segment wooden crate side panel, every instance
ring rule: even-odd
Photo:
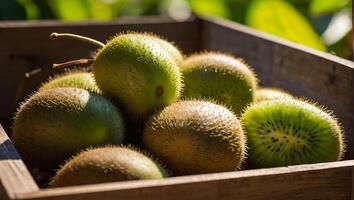
[[[180,177],[171,178],[161,181],[157,180],[145,181],[134,181],[122,183],[113,183],[42,190],[39,192],[23,194],[20,198],[27,199],[42,199],[55,200],[70,199],[74,200],[79,199],[85,199],[89,200],[100,199],[104,200],[123,199],[129,199],[133,200],[144,199],[167,199],[171,200],[178,199],[194,199],[198,200],[215,199],[261,200],[265,199],[280,200],[289,199],[316,200],[346,200],[351,198],[351,178],[354,161],[339,162],[309,165],[294,166],[269,169],[251,170],[236,172]]]
[[[299,97],[303,96],[316,101],[334,112],[344,128],[346,135],[347,151],[346,158],[354,158],[353,151],[353,142],[354,108],[353,104],[354,94],[354,74],[353,63],[328,54],[323,53],[282,40],[253,30],[240,25],[232,24],[228,22],[213,19],[212,22],[204,22],[203,26],[202,41],[202,49],[211,50],[218,50],[231,53],[243,58],[253,67],[260,81],[260,85],[279,87],[284,89]]]
[[[21,100],[28,94],[38,87],[41,82],[49,75],[59,71],[51,70],[52,63],[58,63],[81,58],[91,58],[93,53],[97,50],[95,46],[78,41],[68,40],[50,40],[49,36],[51,32],[69,32],[83,35],[94,38],[103,42],[110,38],[114,35],[123,31],[128,31],[151,32],[162,36],[169,40],[174,42],[181,50],[187,53],[196,51],[200,48],[199,31],[199,21],[174,22],[173,20],[161,19],[126,21],[128,20],[119,20],[115,22],[86,22],[74,23],[48,22],[22,23],[0,23],[0,59],[1,63],[0,70],[0,92],[2,99],[0,102],[0,120],[6,129],[13,113],[18,104],[14,103],[17,90],[19,94],[23,86],[24,92],[20,97]],[[37,68],[42,68],[43,72],[30,78],[25,85],[21,85],[25,82],[25,73]]]
[[[12,144],[10,140],[7,136],[4,130],[0,124],[0,199],[15,198],[17,193],[33,192],[38,190],[38,186],[37,186],[22,160]]]

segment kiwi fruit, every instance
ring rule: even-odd
[[[237,170],[240,166],[245,157],[246,151],[246,139],[239,121],[235,115],[225,107],[210,102],[193,100],[187,101],[180,101],[166,107],[156,113],[148,120],[144,129],[143,138],[143,145],[162,160],[175,174],[180,175],[230,171]]]
[[[291,99],[287,98],[258,102],[248,107],[241,117],[241,122],[247,135],[248,147],[248,165],[252,168],[273,167],[299,164],[316,163],[334,161],[341,159],[344,150],[343,139],[343,134],[339,124],[331,114],[318,106],[307,102],[303,100]]]
[[[12,140],[19,151],[24,160],[44,168],[50,168],[55,166],[69,156],[75,153],[80,149],[103,144],[120,144],[123,140],[124,128],[122,116],[115,106],[109,101],[100,95],[83,89],[75,88],[53,88],[55,89],[44,90],[36,93],[20,106],[14,120]]]
[[[257,85],[257,80],[252,70],[241,60],[235,58],[230,55],[212,52],[205,52],[207,53],[196,54],[189,57],[181,64],[181,71],[184,77],[184,88],[182,96],[186,99],[202,98],[203,99],[211,99],[228,107],[237,114],[240,114],[243,109],[250,103],[253,101],[254,95]]]
[[[160,36],[149,34],[145,34],[148,36],[150,35],[152,39],[159,43],[170,55],[175,60],[177,64],[181,64],[183,60],[183,56],[181,52],[175,45],[168,41],[164,39],[163,40]]]
[[[263,101],[271,100],[281,98],[293,98],[293,96],[287,92],[278,88],[277,88],[263,87],[265,88],[260,88],[256,90],[255,95],[254,101],[256,102]]]
[[[101,93],[95,81],[93,74],[89,72],[82,70],[73,70],[53,77],[48,79],[39,89],[39,91],[63,87],[69,87],[80,88],[85,89],[92,92]]]
[[[52,187],[58,187],[76,185],[90,184],[119,181],[132,180],[155,179],[161,179],[168,176],[166,170],[158,163],[137,150],[130,147],[123,147],[107,146],[109,147],[93,148],[83,151],[66,162],[56,174],[53,178],[51,184]]]
[[[95,40],[81,36],[70,34],[62,34],[54,33],[50,36],[53,38],[65,37],[87,41],[100,47],[93,62],[93,72],[97,83],[102,92],[109,96],[123,108],[125,108],[130,118],[134,119],[138,119],[145,116],[160,107],[168,105],[176,101],[180,94],[181,86],[181,76],[178,65],[175,58],[158,41],[163,40],[150,34],[144,33],[135,33],[119,34],[109,41],[105,45]]]

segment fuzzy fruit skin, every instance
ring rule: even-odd
[[[277,99],[256,103],[249,107],[241,117],[241,121],[247,136],[248,144],[248,165],[253,168],[284,166],[298,164],[314,163],[335,161],[341,159],[344,149],[342,131],[335,118],[316,106],[301,100],[289,99]]]
[[[13,142],[25,160],[38,165],[44,168],[49,168],[55,166],[71,155],[83,148],[103,144],[111,143],[118,144],[122,142],[123,138],[123,120],[118,110],[105,98],[95,93],[89,92],[86,90],[75,88],[58,88],[41,91],[35,94],[22,105],[16,115],[13,130]]]
[[[93,74],[88,72],[84,72],[76,71],[78,72],[73,72],[65,73],[65,74],[57,76],[51,79],[50,79],[39,88],[39,91],[63,87],[71,87],[85,89],[92,92],[100,93],[99,89],[95,81]]]
[[[281,98],[292,98],[294,97],[290,94],[280,89],[276,88],[272,88],[264,87],[265,88],[260,88],[256,90],[255,95],[254,101],[257,102],[262,101],[273,100]]]
[[[152,40],[153,39],[161,45],[175,60],[178,65],[182,63],[183,59],[183,56],[180,50],[175,46],[172,43],[160,38],[157,36],[151,36]]]
[[[247,65],[231,56],[225,55],[218,53],[203,53],[201,54],[193,55],[184,61],[181,66],[181,70],[184,77],[184,84],[183,97],[187,99],[195,98],[210,99],[214,100],[226,106],[235,112],[236,114],[240,114],[243,109],[250,103],[253,101],[255,89],[256,91],[257,81],[254,74]]]
[[[132,180],[155,179],[161,179],[167,176],[166,171],[157,163],[143,154],[135,150],[124,147],[104,147],[100,148],[90,149],[82,152],[66,162],[53,178],[51,185],[54,187],[58,187],[76,185],[91,184],[109,182]]]
[[[193,174],[219,172],[237,170],[240,166],[245,157],[246,151],[246,139],[239,122],[236,116],[226,108],[212,103],[201,101],[180,101],[164,108],[149,119],[145,127],[143,137],[143,144],[164,162],[171,169],[177,174]]]
[[[162,48],[160,44],[144,34],[126,34],[117,36],[107,43],[103,49],[99,51],[93,65],[93,69],[96,81],[102,91],[106,94],[112,97],[128,112],[131,118],[138,118],[151,112],[155,109],[173,103],[179,96],[181,88],[181,78],[178,65],[167,51]]]

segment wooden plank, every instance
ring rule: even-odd
[[[31,78],[24,86],[24,92],[20,97],[21,101],[27,95],[33,92],[44,79],[49,75],[54,73],[50,66],[54,63],[58,63],[81,58],[90,58],[95,50],[94,46],[77,41],[59,40],[51,41],[48,36],[52,32],[70,32],[84,35],[95,38],[101,41],[105,41],[114,35],[123,31],[153,32],[175,42],[177,46],[187,53],[196,51],[200,48],[199,31],[199,24],[198,20],[194,20],[183,22],[178,22],[162,18],[145,18],[132,20],[126,19],[120,19],[116,21],[106,22],[84,22],[66,23],[55,21],[31,22],[4,22],[0,23],[0,58],[1,62],[0,71],[0,92],[2,99],[0,102],[0,120],[6,129],[9,125],[9,121],[17,105],[13,103],[16,96],[16,91],[20,91],[22,81],[23,82],[25,73],[38,68],[44,69],[44,72]]]
[[[203,30],[202,37],[202,49],[209,50],[217,50],[232,53],[246,60],[255,70],[260,80],[261,85],[279,87],[287,90],[297,96],[302,96],[316,101],[334,112],[344,128],[346,135],[347,151],[346,158],[354,158],[353,150],[354,106],[354,65],[351,61],[342,59],[336,56],[321,52],[274,37],[265,33],[262,33],[244,26],[222,20],[208,18],[202,25]]]
[[[354,200],[354,166],[352,169],[352,177],[351,180],[352,178],[351,183],[351,200]]]
[[[0,199],[15,198],[18,193],[32,192],[38,190],[37,186],[26,167],[22,161],[18,153],[17,153],[10,140],[7,136],[1,125],[0,126],[0,192]]]
[[[34,192],[20,195],[19,198],[24,199],[41,199],[56,200],[69,199],[73,200],[80,199],[85,199],[89,200],[98,199],[104,200],[123,199],[130,199],[134,200],[143,199],[167,199],[171,200],[178,199],[224,199],[253,200],[270,199],[275,200],[294,199],[311,200],[309,199],[336,200],[350,199],[351,191],[351,175],[354,164],[354,161],[343,161],[337,162],[308,165],[303,165],[275,168],[211,174],[177,177],[160,180],[136,181],[111,183],[61,188],[45,189],[38,192]]]

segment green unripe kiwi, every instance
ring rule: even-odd
[[[166,171],[156,162],[147,156],[134,149],[125,147],[112,147],[106,147],[90,149],[82,152],[76,156],[67,161],[55,175],[51,183],[52,187],[58,187],[76,185],[91,184],[109,182],[132,180],[155,179],[161,179],[167,176]]]
[[[192,174],[230,171],[237,170],[240,166],[245,157],[246,151],[246,139],[239,122],[236,116],[226,108],[216,104],[202,101],[180,101],[166,107],[151,117],[146,124],[143,136],[143,142],[144,146],[157,156],[177,174]]]
[[[71,87],[85,89],[92,92],[101,93],[95,81],[94,77],[92,73],[79,70],[73,70],[75,71],[70,71],[66,73],[52,77],[39,88],[39,91],[63,87]]]
[[[236,114],[240,114],[243,109],[250,103],[253,101],[254,95],[257,85],[257,80],[253,72],[243,61],[236,59],[231,56],[218,53],[202,53],[200,54],[192,55],[181,64],[181,70],[184,77],[184,84],[183,97],[187,99],[192,98],[212,99],[224,105],[233,110]]]
[[[181,80],[179,70],[177,64],[165,50],[156,42],[143,34],[126,34],[118,36],[113,39],[98,53],[93,66],[95,77],[100,88],[106,93],[114,97],[133,115],[141,116],[150,112],[159,107],[171,104],[178,98],[181,86]]]
[[[54,33],[51,37],[68,37],[86,41],[93,43],[101,48],[98,52],[93,64],[93,70],[96,82],[103,93],[111,97],[124,108],[131,118],[138,118],[144,116],[157,108],[171,104],[179,97],[181,88],[181,77],[178,65],[175,57],[161,45],[160,39],[145,33],[132,33],[117,35],[105,45],[97,41],[80,36],[68,34],[58,34]]]
[[[340,127],[335,118],[317,106],[301,100],[286,98],[259,102],[249,106],[242,116],[241,120],[248,139],[248,165],[253,168],[284,166],[298,164],[326,162],[339,160],[342,156],[344,150],[343,139],[343,135]]]
[[[277,88],[273,88],[265,87],[264,88],[260,88],[256,90],[255,95],[254,101],[256,102],[263,101],[272,100],[282,98],[293,98],[293,96],[287,92],[286,92],[283,90]]]
[[[45,168],[54,166],[81,149],[96,145],[112,143],[117,144],[122,143],[123,137],[123,121],[121,115],[114,105],[102,96],[83,89],[75,88],[56,88],[38,92],[21,105],[15,117],[12,139],[17,149],[25,160]]]
[[[183,59],[183,56],[180,50],[174,45],[170,42],[166,41],[168,40],[163,39],[156,35],[151,35],[151,39],[152,39],[158,42],[170,55],[174,58],[178,65],[182,63]],[[149,35],[148,33],[147,36]]]

